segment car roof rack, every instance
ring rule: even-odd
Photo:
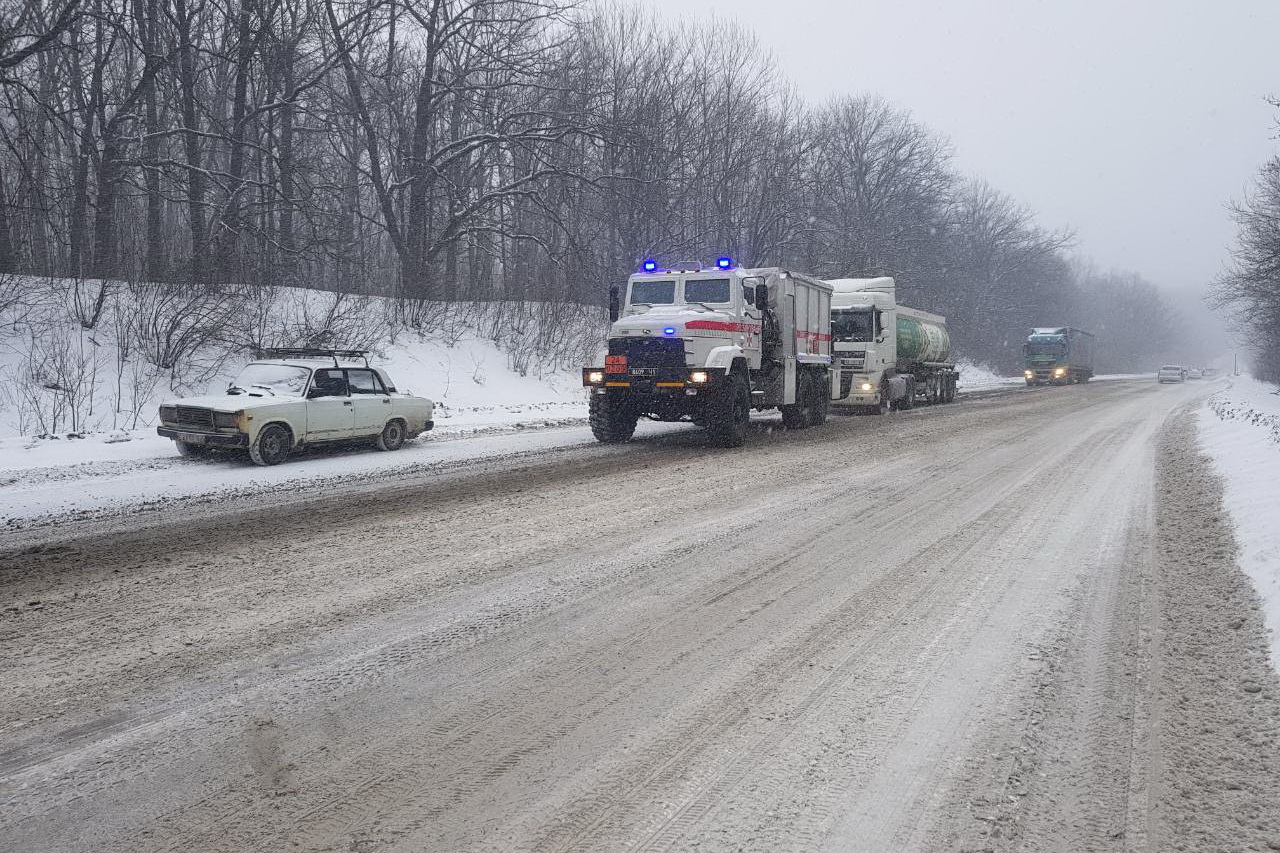
[[[257,358],[332,358],[335,367],[340,366],[338,359],[362,359],[365,367],[369,367],[368,350],[343,349],[301,348],[257,348],[255,352]]]

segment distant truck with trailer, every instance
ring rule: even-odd
[[[784,427],[796,429],[824,424],[829,407],[832,286],[820,280],[781,268],[739,268],[728,258],[720,258],[713,267],[690,263],[662,269],[655,261],[645,261],[641,272],[629,276],[624,292],[611,289],[608,347],[599,364],[582,369],[583,384],[589,391],[590,426],[596,439],[609,444],[630,440],[640,417],[661,421],[690,421],[706,429],[716,444],[739,447],[746,439],[750,410],[781,409]]]
[[[1094,353],[1094,336],[1090,333],[1070,326],[1034,328],[1024,344],[1024,377],[1027,385],[1061,385],[1087,382],[1093,375]]]
[[[833,405],[850,408],[865,414],[883,414],[891,408],[910,409],[917,403],[951,403],[956,398],[959,375],[950,356],[950,341],[944,317],[897,304],[896,283],[892,277],[827,280],[832,287],[832,348],[831,395]]]

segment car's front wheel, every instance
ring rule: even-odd
[[[269,424],[260,431],[254,443],[250,446],[249,453],[251,460],[256,464],[264,466],[276,465],[284,461],[287,457],[292,448],[292,436],[287,428],[280,424]]]
[[[392,451],[400,449],[406,440],[406,428],[404,422],[397,419],[388,422],[381,433],[375,441],[377,449],[383,451]]]
[[[174,441],[175,447],[179,455],[185,458],[203,458],[208,456],[210,452],[206,446],[187,442],[176,439]]]

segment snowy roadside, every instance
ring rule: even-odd
[[[178,456],[171,440],[158,436],[152,427],[39,438],[29,436],[0,438],[0,530],[41,526],[67,519],[111,515],[141,507],[162,508],[181,500],[197,498],[217,499],[394,475],[510,455],[591,444],[585,395],[557,377],[555,382],[543,382],[545,402],[528,402],[534,380],[522,382],[497,370],[485,388],[464,389],[466,405],[438,404],[435,430],[393,454],[382,454],[360,447],[308,453],[275,468],[261,468],[240,457],[215,460],[187,460]],[[1021,378],[1000,377],[986,368],[963,364],[960,394],[1022,388]],[[689,427],[642,422],[638,436]]]
[[[1280,670],[1280,527],[1276,524],[1280,516],[1280,388],[1245,377],[1233,377],[1225,388],[1211,396],[1199,413],[1200,443],[1224,481],[1224,502],[1236,529],[1240,567],[1251,579],[1262,601],[1265,623],[1270,633],[1271,663]]]

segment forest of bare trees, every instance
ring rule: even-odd
[[[228,292],[285,287],[394,297],[406,326],[450,302],[594,306],[645,257],[674,261],[731,255],[750,265],[786,265],[825,277],[895,275],[905,302],[947,315],[959,353],[1012,370],[1028,326],[1066,323],[1101,330],[1103,370],[1151,369],[1180,323],[1154,286],[1125,273],[1098,274],[1070,260],[1071,235],[1039,226],[1034,213],[983,180],[959,174],[947,139],[879,96],[849,94],[815,106],[804,101],[780,74],[765,43],[725,22],[675,29],[638,7],[524,0],[1,0],[0,5],[0,272],[90,282],[125,282],[156,304],[190,303],[205,312]],[[94,323],[94,286],[86,285],[85,323]]]
[[[1232,207],[1238,231],[1230,265],[1214,284],[1212,302],[1229,315],[1240,347],[1250,354],[1252,371],[1257,378],[1280,383],[1280,157],[1272,157],[1259,171],[1251,192]],[[1280,99],[1272,99],[1271,103],[1280,108]]]

